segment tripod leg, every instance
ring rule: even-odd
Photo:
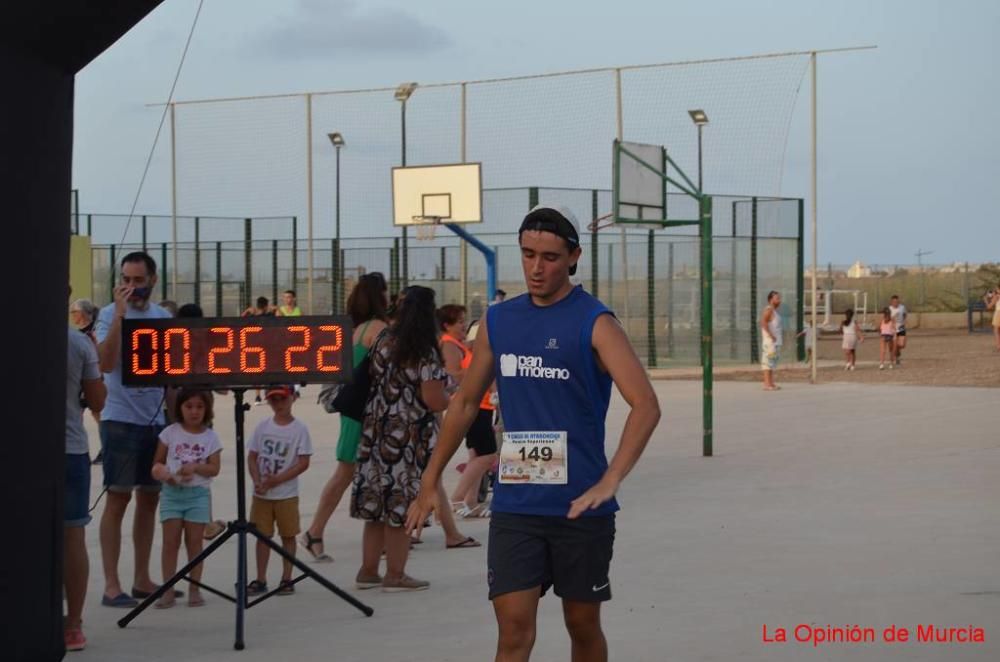
[[[236,627],[234,649],[243,650],[245,646],[244,637],[244,616],[247,603],[247,532],[244,527],[238,533],[237,583],[236,588],[236,617],[235,621]]]
[[[117,622],[120,628],[124,628],[142,612],[162,596],[168,590],[181,580],[196,566],[209,556],[234,534],[233,528],[227,528],[227,530],[217,538],[199,554],[173,576],[167,580],[156,590],[125,616]]]
[[[265,543],[280,556],[291,563],[306,575],[356,608],[367,616],[372,616],[374,610],[341,589],[294,556],[290,554],[281,546],[255,529],[250,529],[249,533]]]

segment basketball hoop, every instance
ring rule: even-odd
[[[614,225],[613,217],[613,213],[608,213],[593,220],[587,227],[588,230],[593,232],[610,227]],[[609,223],[609,219],[611,219]]]
[[[415,230],[416,239],[422,241],[427,241],[435,239],[437,227],[441,224],[443,216],[433,216],[413,215],[412,219]]]

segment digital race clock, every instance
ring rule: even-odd
[[[309,316],[303,317],[191,318],[175,319],[124,319],[122,326],[122,383],[127,386],[201,385],[265,385],[281,383],[338,382],[350,381],[352,374],[352,324],[347,316]]]

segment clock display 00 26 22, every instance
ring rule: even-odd
[[[353,329],[348,316],[304,316],[298,317],[197,318],[174,319],[122,320],[122,383],[127,386],[180,385],[264,385],[280,383],[339,382],[350,381],[352,374],[351,338]]]

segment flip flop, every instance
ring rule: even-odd
[[[137,590],[134,586],[131,590],[131,596],[136,599],[142,600],[148,598],[155,590],[160,589],[158,585],[154,591],[145,591],[138,589]],[[184,597],[185,593],[181,590],[175,587],[175,596],[179,598]]]
[[[445,545],[447,549],[471,548],[482,547],[481,543],[477,541],[471,537],[467,537],[466,539],[456,544]]]
[[[321,538],[314,537],[306,530],[298,540],[300,545],[313,557],[313,561],[317,563],[330,563],[334,561],[334,558],[325,552],[317,553],[312,549],[313,545],[324,543]]]
[[[134,598],[123,592],[112,598],[105,595],[102,596],[101,603],[104,607],[125,608],[131,609],[139,605],[138,601]]]
[[[174,607],[176,604],[176,596],[169,599],[164,598],[166,597],[161,597],[154,605],[156,609],[168,609]]]

